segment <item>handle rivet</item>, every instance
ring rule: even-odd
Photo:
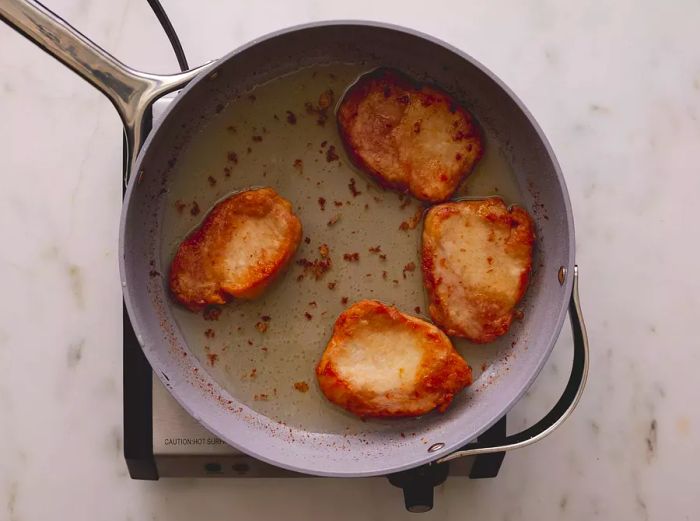
[[[564,285],[568,271],[566,267],[562,266],[559,269],[558,274],[558,278],[560,285]]]
[[[428,448],[428,452],[433,453],[431,452],[435,452],[441,449],[445,446],[445,443],[441,442],[439,442],[432,445]]]

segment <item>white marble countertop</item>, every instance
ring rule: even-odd
[[[431,33],[472,54],[504,79],[531,109],[551,141],[566,175],[575,214],[582,300],[593,350],[589,388],[573,418],[542,443],[508,455],[497,480],[451,479],[436,492],[436,508],[423,519],[543,520],[588,519],[698,519],[700,512],[700,429],[699,386],[700,346],[694,325],[700,314],[700,279],[695,275],[700,249],[692,211],[700,196],[700,59],[698,2],[544,2],[540,1],[436,2],[415,8],[394,0],[236,2],[171,0],[164,2],[193,65],[218,56],[256,36],[284,26],[320,19],[361,18],[388,21]],[[130,481],[122,455],[121,384],[121,303],[117,264],[117,231],[120,208],[121,126],[110,104],[92,88],[8,28],[0,25],[0,267],[4,287],[0,310],[0,519],[11,521],[41,519],[397,519],[404,516],[400,492],[382,480],[192,480]],[[47,0],[47,4],[129,65],[158,73],[176,70],[175,58],[145,0]],[[571,341],[568,327],[540,379],[509,417],[513,429],[535,421],[557,398],[570,365]]]

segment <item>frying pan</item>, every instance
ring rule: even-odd
[[[183,73],[167,76],[141,73],[123,65],[40,4],[32,1],[2,0],[0,18],[97,87],[110,99],[123,121],[131,160],[131,174],[125,196],[120,226],[120,269],[125,303],[138,338],[155,374],[191,415],[227,443],[259,459],[294,471],[325,476],[360,476],[383,475],[467,455],[507,450],[531,444],[553,431],[573,410],[583,390],[587,372],[587,343],[577,298],[572,211],[562,174],[547,140],[526,108],[500,80],[471,57],[431,37],[397,27],[367,22],[323,22],[280,31],[249,43],[214,62]],[[474,367],[482,357],[484,370],[470,389],[459,396],[445,414],[434,413],[418,419],[358,422],[322,402],[311,401],[308,409],[336,419],[319,427],[296,414],[293,400],[279,399],[278,410],[272,412],[224,382],[196,349],[186,312],[171,303],[161,272],[166,272],[174,238],[172,228],[187,228],[197,221],[174,224],[173,197],[187,195],[199,161],[205,162],[205,155],[190,152],[218,140],[224,124],[221,114],[233,99],[234,114],[251,89],[297,71],[334,63],[369,69],[378,65],[391,66],[448,90],[475,115],[486,135],[486,145],[512,172],[514,192],[533,216],[537,231],[535,267],[524,304],[524,316],[497,346],[459,348]],[[470,443],[510,409],[538,376],[558,337],[568,308],[573,328],[575,349],[572,375],[560,400],[542,421],[496,446]],[[280,320],[280,334],[262,339],[278,339],[265,352],[272,357],[309,346],[317,358],[340,304],[319,289],[292,289],[293,273],[274,286],[267,305],[276,306],[272,327]],[[327,231],[317,222],[329,214],[310,213],[315,204],[282,164],[284,150],[271,147],[263,155],[268,161],[233,177],[229,190],[264,184],[280,184],[300,212],[306,231],[315,229],[340,249],[354,232]],[[360,234],[367,241],[381,237],[393,244],[402,237],[383,215],[395,194],[382,192],[355,172],[363,190],[373,194],[375,206],[356,204],[343,215],[345,226],[364,224]],[[337,284],[361,290],[352,297],[367,298],[362,292],[381,292],[381,283],[338,262]],[[239,315],[262,313],[260,303],[237,307],[235,303],[226,307],[214,326],[234,345],[241,340],[239,330],[225,325]],[[147,109],[159,96],[183,89],[145,139],[143,123]],[[399,279],[383,293],[384,299],[422,303],[419,275],[404,287]],[[307,324],[300,317],[302,302],[289,294],[306,295],[315,290],[322,309],[326,305],[334,312]],[[313,122],[282,133],[293,151],[296,141],[310,147]],[[343,155],[334,174],[328,165],[316,168],[330,184],[353,170]],[[294,364],[280,360],[270,363],[272,377]],[[204,197],[204,208],[226,193],[214,192]],[[416,243],[405,242],[397,249],[415,254]],[[243,358],[231,360],[234,372],[243,368]],[[334,138],[334,129],[315,129]],[[474,174],[474,178],[488,181],[488,175]],[[314,359],[296,365],[313,367]],[[407,258],[388,261],[391,267]]]

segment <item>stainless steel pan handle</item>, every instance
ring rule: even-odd
[[[161,75],[139,72],[122,63],[80,33],[61,18],[39,3],[33,0],[1,0],[0,5],[0,19],[77,73],[107,96],[116,108],[123,122],[128,145],[129,165],[132,167],[144,138],[143,120],[146,109],[159,97],[182,87],[201,72],[208,64],[181,73],[170,75]]]
[[[587,335],[579,300],[578,285],[578,266],[574,266],[572,294],[569,305],[569,316],[573,332],[574,354],[572,370],[568,383],[560,399],[544,418],[531,427],[517,434],[509,436],[501,443],[497,445],[493,445],[486,443],[471,443],[464,448],[436,461],[435,463],[444,463],[457,458],[476,455],[508,451],[524,447],[537,442],[549,435],[561,425],[571,414],[577,405],[583,392],[587,380],[589,361],[589,349]]]

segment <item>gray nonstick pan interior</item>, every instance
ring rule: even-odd
[[[573,226],[566,187],[545,138],[525,109],[501,83],[472,60],[425,37],[383,26],[339,23],[308,26],[273,35],[221,59],[215,67],[187,87],[148,138],[128,191],[122,222],[122,278],[131,319],[154,371],[185,409],[225,441],[260,459],[294,470],[320,475],[353,476],[385,474],[436,459],[477,436],[507,411],[535,379],[561,330],[572,281],[558,282],[559,267],[573,268]],[[391,66],[449,91],[474,114],[484,132],[487,153],[460,190],[458,197],[502,196],[507,202],[524,205],[537,225],[536,255],[529,290],[522,304],[523,316],[501,340],[482,346],[456,341],[457,348],[474,369],[475,383],[455,400],[446,413],[401,420],[359,420],[325,401],[317,387],[313,371],[339,312],[348,304],[364,298],[377,298],[413,315],[424,316],[427,304],[422,285],[419,255],[421,225],[402,231],[423,208],[417,201],[383,189],[352,166],[339,140],[332,105],[325,114],[318,112],[319,96],[332,89],[335,104],[358,75],[379,66]],[[168,266],[177,245],[219,198],[252,186],[270,186],[291,201],[302,222],[305,237],[290,268],[261,298],[248,302],[234,302],[196,315],[172,303],[167,288]],[[318,258],[321,244],[328,245],[333,267],[318,280],[302,265]],[[343,258],[358,253],[357,263]],[[445,446],[429,453],[436,442]]]

